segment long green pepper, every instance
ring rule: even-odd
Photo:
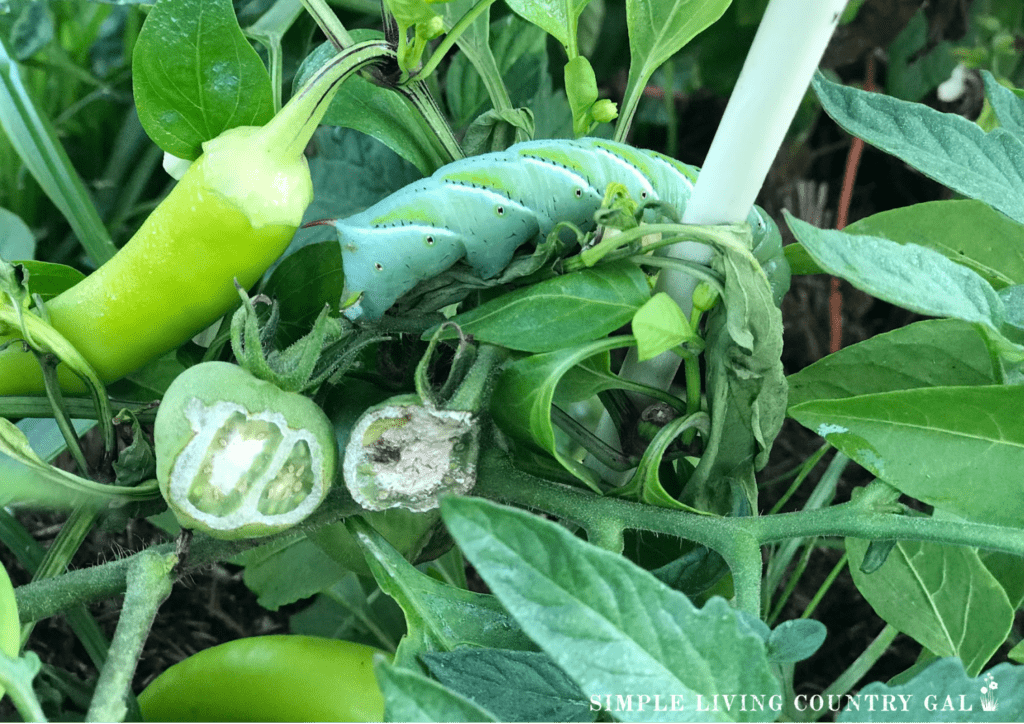
[[[45,304],[53,327],[79,350],[104,382],[115,381],[186,342],[189,338],[228,312],[238,301],[234,280],[249,288],[286,249],[313,197],[311,176],[303,152],[339,85],[355,71],[382,58],[388,50],[381,41],[368,41],[342,51],[307,83],[265,127],[236,127],[203,144],[203,152],[125,246],[95,273]],[[44,391],[42,373],[34,355],[13,343],[0,353],[0,395],[34,394]],[[71,393],[85,390],[82,380],[62,365],[59,378],[62,388]],[[20,337],[20,330],[7,328],[0,344]]]

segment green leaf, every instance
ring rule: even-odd
[[[842,277],[858,288],[878,298],[919,313],[981,323],[998,330],[1004,321],[1003,304],[994,289],[977,273],[948,259],[938,252],[915,245],[903,245],[879,237],[848,234],[841,231],[819,229],[794,217],[786,212],[787,222],[797,238],[820,266],[831,274]]]
[[[36,261],[23,261],[19,262],[26,272],[28,290],[30,294],[38,294],[43,300],[47,301],[73,286],[86,277],[83,273],[72,267],[60,264]]]
[[[150,485],[126,488],[96,483],[50,465],[34,451],[22,429],[5,418],[0,418],[0,469],[4,483],[0,491],[0,506],[18,503],[64,508],[79,506],[101,509],[112,504],[159,498],[156,480]],[[52,419],[22,421],[19,426],[31,429],[45,425],[57,428]],[[76,429],[81,432],[96,424],[91,421],[76,421]]]
[[[899,100],[877,93],[871,93],[830,82],[819,72],[811,83],[826,112],[848,132],[901,159],[931,178],[968,197],[984,201],[1019,222],[1024,222],[1024,144],[1006,129],[997,129],[987,134],[976,124],[959,115],[939,112],[923,105]]]
[[[554,37],[566,48],[575,47],[577,23],[580,15],[590,0],[506,0],[508,7],[524,19],[537,26]]]
[[[527,352],[547,352],[582,344],[601,338],[628,322],[649,297],[649,286],[642,271],[635,264],[623,262],[584,270],[556,277],[493,299],[477,308],[453,318],[465,334],[470,334],[479,341]],[[454,331],[441,338],[455,338]],[[429,340],[432,330],[422,336]]]
[[[859,568],[868,547],[868,541],[848,538],[846,542],[853,582],[878,615],[896,629],[910,636],[931,652],[939,656],[959,656],[969,675],[976,675],[1004,641],[1012,625],[1014,612],[1002,587],[980,560],[976,551],[965,547],[918,541],[898,541],[883,565],[873,573],[864,574]]]
[[[476,57],[481,53],[490,53],[497,71],[507,87],[513,106],[526,106],[546,76],[547,63],[546,36],[542,29],[524,21],[514,14],[509,15],[489,25],[490,47],[486,47],[488,38],[467,37],[468,33],[459,38],[459,47],[464,51],[453,57],[445,78],[445,94],[452,117],[452,125],[457,129],[463,128],[484,109],[493,106],[483,75],[485,71],[477,68],[474,62],[489,66],[490,62]],[[468,42],[473,43],[469,53],[465,50]]]
[[[1024,482],[1018,473],[1024,466],[1024,427],[1020,423],[1020,410],[1024,408],[1024,386],[994,386],[921,388],[865,395],[844,399],[816,400],[796,405],[789,410],[791,416],[826,439],[873,474],[912,497],[971,520],[1024,528]]]
[[[284,336],[282,345],[292,342],[308,331],[327,303],[336,312],[343,293],[344,278],[340,246],[337,242],[328,241],[311,244],[301,248],[281,261],[271,274],[261,291],[279,302],[281,316],[280,331]]]
[[[996,80],[992,73],[987,70],[981,70],[985,88],[985,94],[995,113],[1002,128],[1013,134],[1019,140],[1024,141],[1024,99],[1015,94],[1012,90],[1004,86]]]
[[[910,21],[889,47],[889,60],[887,68],[887,89],[891,95],[910,101],[918,101],[948,78],[957,62],[952,53],[953,45],[947,41],[932,42],[929,36],[928,19],[922,7],[913,16]]]
[[[1017,328],[1024,329],[1024,284],[1020,284],[1004,288],[999,291],[999,296],[1004,305],[1006,317],[1006,321]]]
[[[1012,608],[1017,611],[1024,602],[1024,563],[1020,556],[994,551],[979,551],[979,555],[986,567],[999,582],[1008,596]]]
[[[575,681],[592,702],[596,696],[619,721],[758,721],[774,719],[773,711],[708,711],[709,696],[739,692],[766,700],[780,692],[759,637],[739,622],[736,612],[722,598],[713,598],[699,611],[688,599],[619,555],[587,544],[561,526],[520,510],[513,510],[476,498],[449,498],[442,502],[442,516],[457,543],[489,586],[532,639]],[[615,707],[616,694],[659,693],[663,709]],[[668,701],[681,702],[683,709],[669,710]]]
[[[201,144],[234,127],[263,125],[274,115],[273,97],[269,73],[241,30],[230,0],[159,0],[148,15],[134,47],[132,65],[134,95],[140,121],[150,137],[164,152],[192,161],[201,154]]]
[[[442,582],[417,570],[379,533],[362,520],[349,519],[347,525],[367,554],[367,562],[382,591],[395,600],[405,613],[408,634],[402,645],[406,656],[415,656],[428,651],[449,651],[470,642],[483,647],[529,650],[535,648],[494,596],[464,590]]]
[[[676,302],[664,292],[660,292],[649,299],[636,313],[633,318],[631,328],[637,341],[638,359],[642,361],[654,358],[662,353],[672,349],[695,337],[688,320]]]
[[[630,65],[621,121],[628,129],[640,94],[655,71],[684,47],[699,33],[720,18],[730,4],[731,0],[626,0],[628,34],[630,46]]]
[[[996,384],[1001,381],[985,341],[974,325],[954,319],[920,321],[894,331],[879,335],[831,354],[787,378],[789,383],[789,407],[812,400],[847,398],[868,394],[918,388]]]
[[[11,45],[15,59],[20,62],[29,58],[50,43],[54,36],[54,21],[47,2],[39,1],[25,3],[18,17],[11,28],[10,37]]]
[[[494,714],[500,721],[595,722],[596,716],[579,687],[545,654],[537,652],[513,651],[468,647],[449,652],[424,654],[422,658],[432,676],[448,688],[466,697]]]
[[[784,622],[772,630],[767,642],[767,654],[770,661],[774,663],[792,663],[805,660],[814,654],[824,642],[827,634],[826,627],[821,622],[810,619],[795,619]]]
[[[556,458],[564,468],[596,490],[600,479],[595,472],[581,463],[564,455],[559,451],[551,417],[551,408],[556,389],[562,377],[579,364],[590,358],[614,348],[629,345],[633,338],[619,337],[600,340],[578,347],[573,347],[523,358],[506,366],[499,375],[491,401],[491,412],[500,427],[515,439]]]
[[[913,244],[935,250],[947,258],[975,270],[995,289],[1024,283],[1024,226],[979,201],[963,200],[959,201],[933,201],[874,214],[847,226],[844,232],[871,237],[881,237],[900,244]]]
[[[389,89],[374,84],[360,75],[354,75],[345,81],[337,91],[322,121],[323,125],[343,127],[364,133],[378,140],[417,168],[423,176],[428,176],[448,160],[435,138],[422,122],[422,116],[399,94]],[[325,42],[304,59],[295,77],[293,88],[297,90],[338,52],[330,42]],[[355,30],[350,33],[356,42],[384,37],[379,31]]]
[[[281,607],[315,595],[331,587],[344,578],[348,571],[333,560],[302,533],[279,539],[247,551],[235,557],[232,562],[245,567],[243,579],[247,587],[257,595],[260,606],[274,612]]]
[[[686,502],[701,510],[721,514],[745,514],[758,508],[754,472],[765,465],[773,442],[785,418],[787,385],[781,361],[783,338],[782,315],[775,303],[770,283],[759,263],[746,248],[737,245],[723,246],[721,256],[714,264],[725,274],[723,301],[708,313],[705,356],[707,367],[706,392],[711,420],[711,431],[704,454],[687,486]]]
[[[983,202],[971,200],[949,200],[922,203],[878,213],[853,223],[844,229],[844,233],[880,237],[903,244],[914,244],[936,250],[949,259],[975,271],[997,290],[1009,285],[1024,283],[1024,226],[1010,219]]]
[[[0,259],[7,261],[20,261],[31,260],[35,258],[36,242],[35,238],[28,226],[14,213],[4,208],[0,208]]]
[[[826,272],[817,265],[817,264],[801,243],[797,243],[787,244],[784,248],[784,254],[793,275],[799,275],[822,274]]]
[[[303,223],[348,216],[362,211],[405,185],[422,178],[422,173],[381,142],[362,133],[349,129],[335,128],[314,135],[315,152],[309,162],[314,191],[314,199],[303,216]],[[337,234],[333,226],[325,224],[298,229],[284,257],[286,258],[304,246],[325,241],[338,245]]]
[[[20,68],[7,53],[3,39],[0,39],[0,128],[30,173],[67,221],[92,261],[98,266],[114,256],[117,251],[84,183],[72,164],[49,120],[41,115],[23,82]]]
[[[392,665],[381,657],[374,662],[375,673],[385,699],[385,721],[392,722],[492,722],[497,721],[491,714],[464,697],[447,690],[440,684],[420,674]]]
[[[983,676],[971,679],[964,669],[962,662],[956,658],[944,658],[933,662],[908,682],[893,687],[879,682],[872,683],[862,689],[837,718],[839,722],[931,722],[935,723],[1012,722],[1024,720],[1024,667],[1002,664],[989,669]],[[888,706],[882,707],[883,697],[890,697]]]

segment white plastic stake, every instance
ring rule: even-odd
[[[696,183],[683,218],[683,223],[702,224],[738,223],[745,221],[789,128],[848,0],[772,0],[767,8]],[[629,352],[620,373],[625,378],[662,389],[668,388],[680,364],[680,358],[670,351],[640,364],[634,349]],[[656,290],[667,292],[688,314],[696,280],[691,276],[666,270],[661,271]],[[705,264],[712,259],[712,250],[705,245],[685,241],[670,248],[668,255]],[[606,415],[598,431],[603,439],[612,440],[615,434]]]

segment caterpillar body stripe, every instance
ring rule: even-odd
[[[351,320],[372,321],[378,319],[404,294],[421,281],[439,274],[463,259],[481,278],[491,278],[506,268],[519,246],[547,235],[558,222],[569,221],[587,232],[594,227],[593,214],[600,208],[607,186],[614,181],[625,186],[635,201],[660,200],[683,213],[698,170],[661,154],[602,139],[587,138],[575,140],[547,140],[518,143],[503,151],[466,158],[445,166],[429,177],[401,189],[357,215],[332,221],[338,232],[345,276],[345,300],[361,293],[360,298],[343,312]],[[755,244],[778,230],[769,218],[755,208],[748,219],[754,230]],[[649,222],[657,214],[648,210]]]

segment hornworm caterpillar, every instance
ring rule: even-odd
[[[549,233],[558,222],[567,221],[586,231],[594,227],[593,215],[601,205],[608,183],[622,183],[635,201],[660,200],[683,213],[697,175],[696,169],[663,155],[603,139],[588,138],[576,140],[542,140],[515,144],[506,150],[467,158],[442,167],[429,177],[401,189],[359,214],[330,222],[338,229],[345,276],[345,300],[361,292],[361,298],[343,311],[352,320],[374,321],[420,281],[436,276],[462,259],[482,278],[494,277],[508,265],[518,247]],[[754,231],[755,254],[764,265],[764,246],[769,242],[772,258],[781,256],[781,241],[774,223],[756,207],[747,218]],[[648,221],[654,220],[656,212],[647,210]]]

